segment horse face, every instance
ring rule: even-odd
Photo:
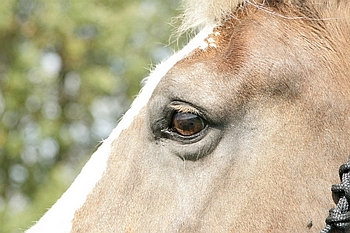
[[[339,165],[346,160],[349,149],[349,130],[350,90],[346,75],[349,71],[348,65],[342,61],[348,52],[345,43],[346,38],[339,37],[339,30],[343,28],[335,21],[313,20],[299,17],[302,13],[287,6],[273,9],[276,15],[254,6],[247,6],[233,18],[228,19],[219,26],[214,27],[206,36],[205,45],[195,49],[174,64],[159,81],[146,105],[142,106],[130,125],[120,133],[118,139],[113,141],[106,169],[81,208],[75,212],[72,228],[73,232],[123,231],[135,232],[318,232],[322,229],[329,208],[333,206],[329,189],[338,179],[336,172]],[[320,7],[315,12],[324,18],[331,12]],[[291,18],[281,17],[288,11]]]

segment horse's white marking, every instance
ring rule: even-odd
[[[217,47],[215,43],[215,40],[212,38],[208,38],[208,42],[210,47],[212,47],[216,48]]]
[[[163,76],[180,60],[186,56],[192,51],[198,48],[203,48],[208,47],[208,43],[204,41],[213,31],[214,25],[206,27],[181,50],[169,58],[163,63],[157,66],[147,79],[147,83],[133,103],[131,108],[127,112],[118,125],[109,136],[92,156],[81,172],[70,187],[45,215],[31,228],[26,233],[48,232],[53,233],[58,232],[62,233],[71,231],[74,215],[77,210],[82,207],[88,195],[92,191],[96,184],[101,178],[106,168],[110,152],[112,142],[118,138],[119,134],[131,124],[134,118],[147,103],[157,85]]]
[[[215,41],[215,40],[209,37],[213,32],[213,30],[215,26],[213,24],[212,26],[208,26],[206,27],[193,39],[189,43],[183,50],[186,49],[187,46],[190,46],[193,41],[196,40],[197,37],[201,36],[201,34],[205,34],[205,36],[203,40],[198,40],[197,43],[197,47],[196,47],[193,49],[199,48],[203,50],[204,50],[210,46],[215,46],[216,48]]]

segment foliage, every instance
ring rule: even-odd
[[[94,150],[101,139],[107,137],[140,88],[139,82],[147,75],[150,63],[157,63],[173,51],[164,47],[171,33],[170,18],[177,13],[178,0],[116,0],[2,0],[0,7],[0,194],[0,232],[17,232],[28,227],[44,213],[67,188]]]

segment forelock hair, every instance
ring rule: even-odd
[[[181,34],[193,30],[201,29],[208,25],[217,25],[226,20],[227,18],[234,17],[239,8],[243,8],[244,6],[249,4],[255,6],[260,9],[267,9],[264,7],[272,7],[281,10],[285,9],[289,10],[286,15],[288,15],[292,9],[295,15],[299,15],[306,17],[315,18],[314,11],[310,11],[310,9],[318,8],[319,6],[323,7],[331,2],[334,3],[339,1],[332,1],[320,0],[318,2],[303,0],[182,0],[183,14],[179,18],[182,24],[177,29],[177,34]]]
[[[182,23],[178,30],[181,33],[191,30],[203,27],[207,25],[213,25],[218,24],[228,17],[232,16],[233,12],[236,12],[237,8],[244,4],[245,0],[183,0],[183,4],[184,12],[181,17]]]

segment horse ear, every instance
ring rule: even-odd
[[[343,232],[350,232],[350,209],[349,205],[350,201],[350,158],[348,162],[340,166],[339,170],[339,174],[341,182],[340,184],[333,185],[331,189],[333,195],[333,199],[336,204],[335,208],[330,209],[329,214],[326,220],[327,226],[320,233]]]

